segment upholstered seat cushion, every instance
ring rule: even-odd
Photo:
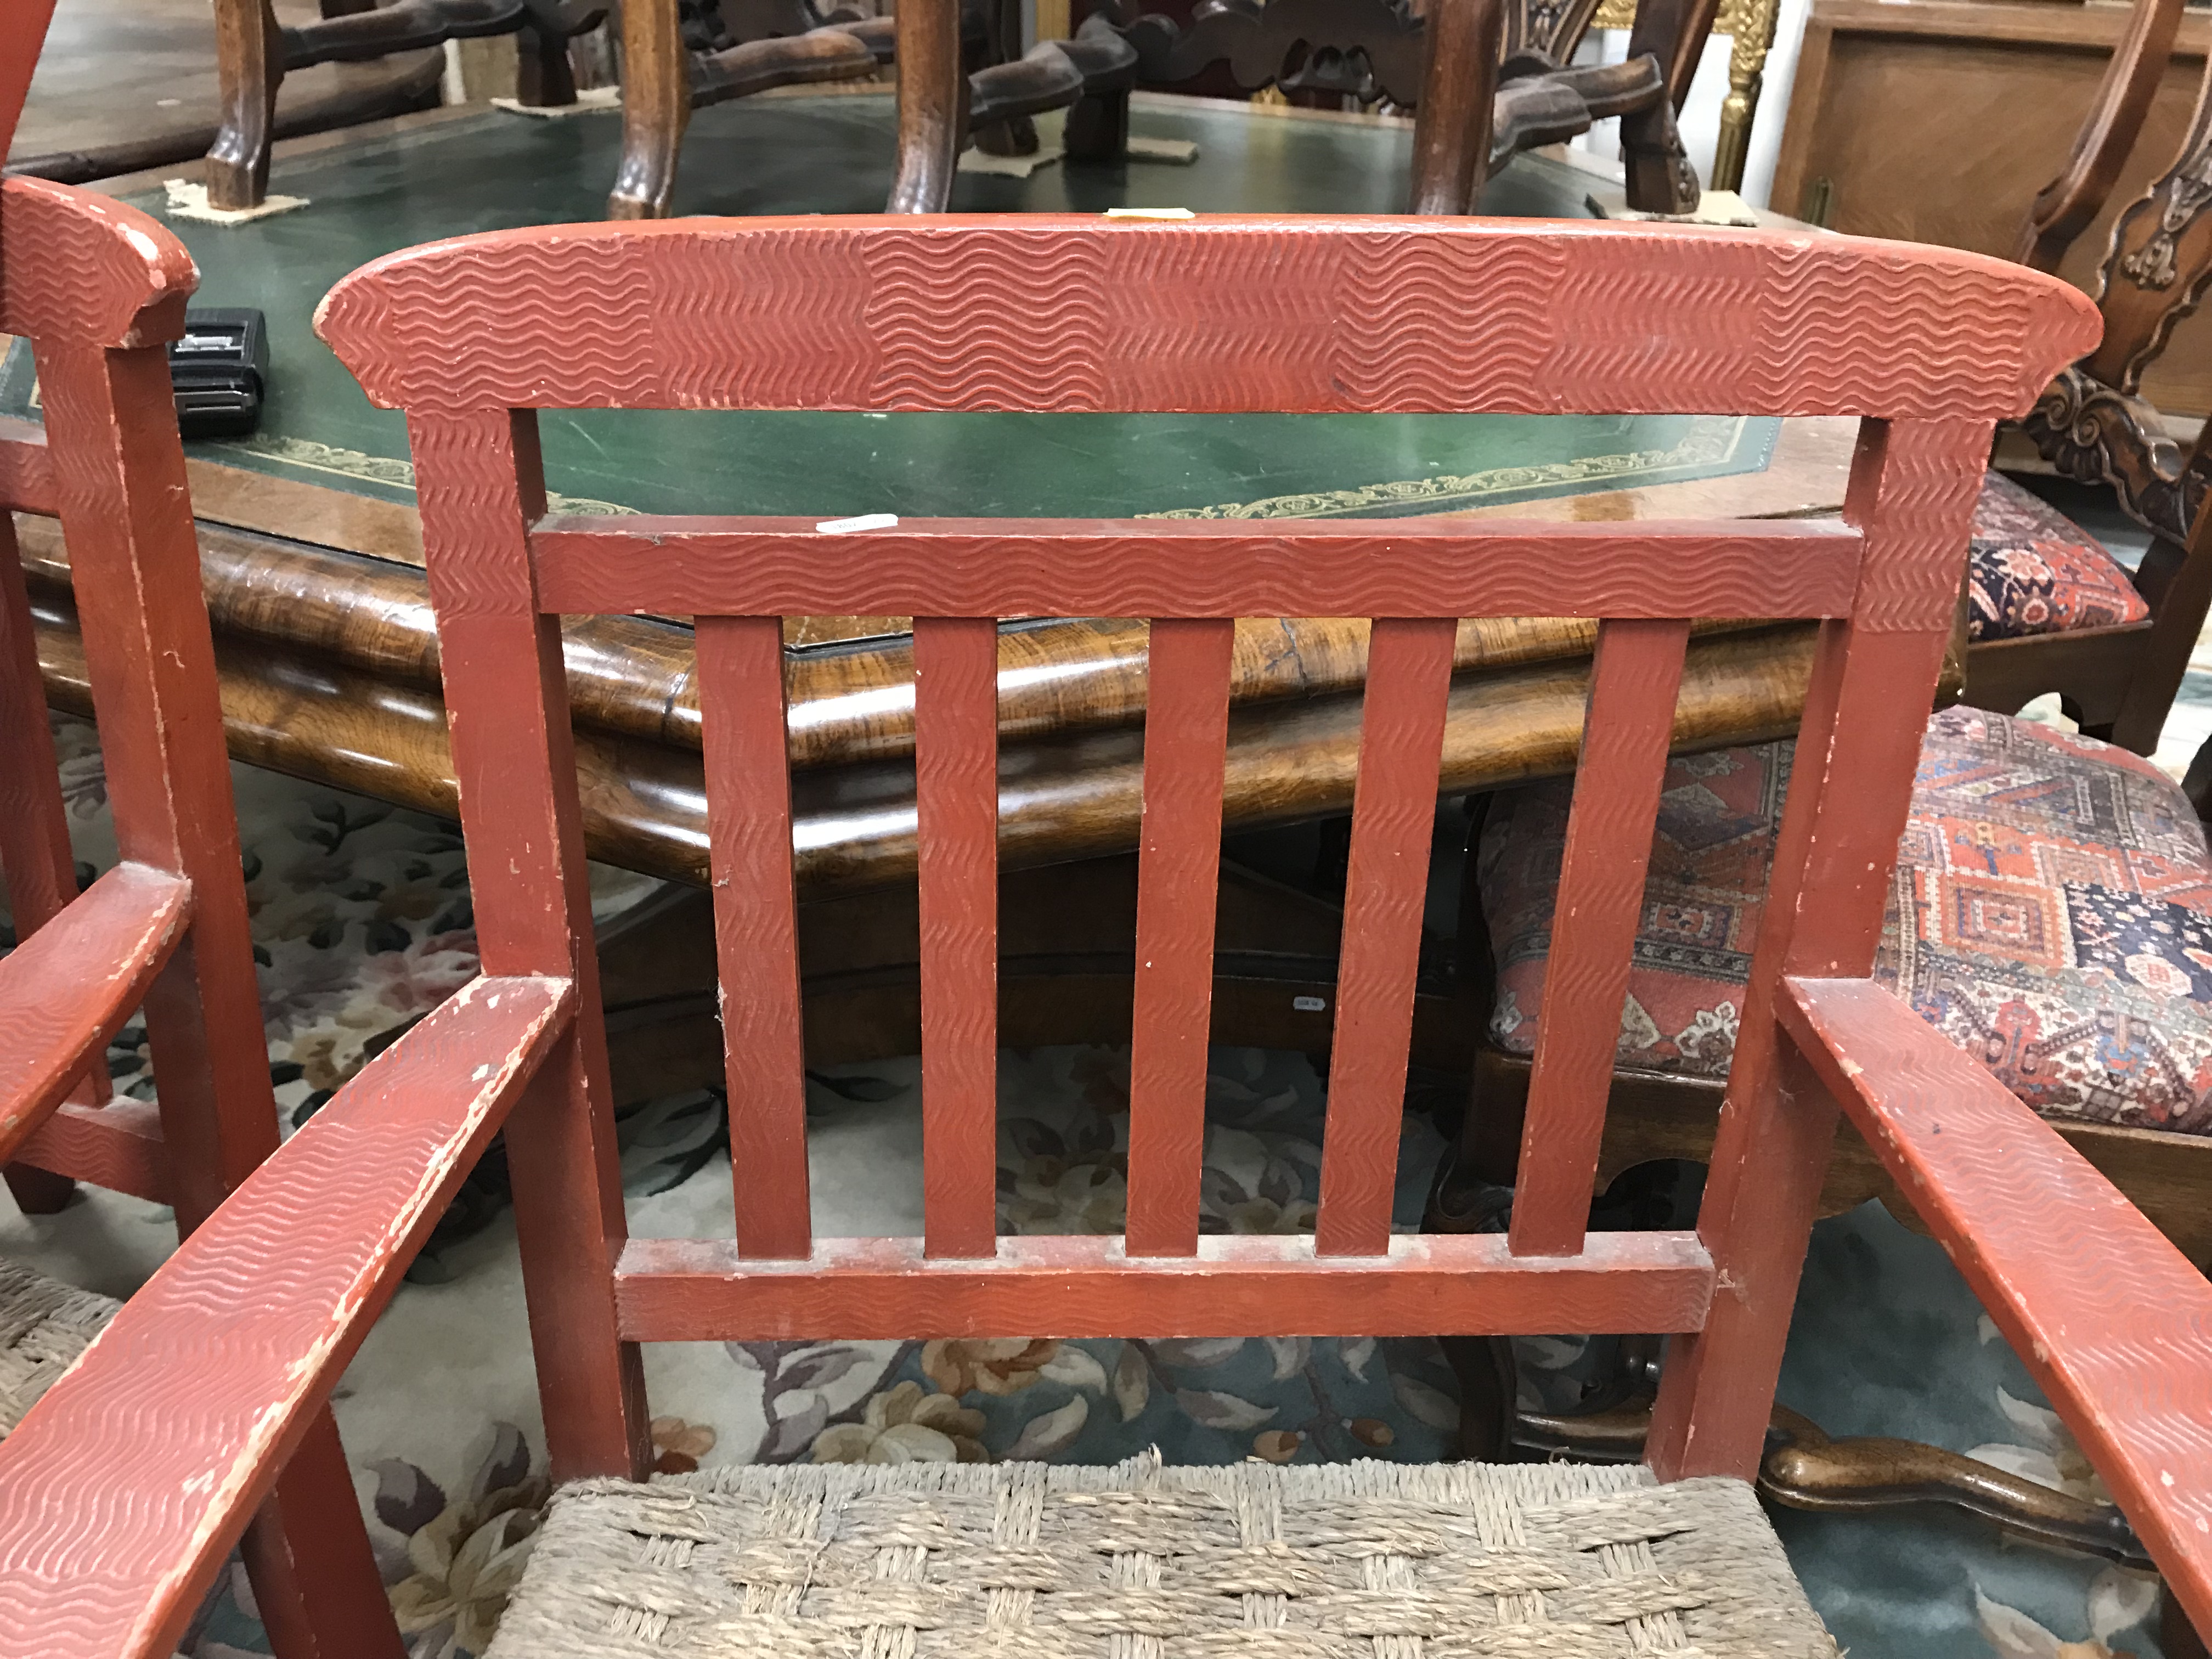
[[[2046,1114],[2166,1130],[2212,1133],[2212,854],[2186,797],[2147,759],[2094,740],[1982,711],[1955,708],[1934,716],[1927,730],[1875,971],[1931,1024],[1983,1058],[2022,1099]],[[1619,1051],[1623,1066],[1711,1077],[1728,1071],[1788,775],[1791,745],[1778,744],[1676,757],[1668,769]],[[1508,1051],[1533,1054],[1571,788],[1558,780],[1496,797],[1484,828],[1477,877],[1499,975],[1490,1033]]]
[[[72,1287],[0,1258],[0,1438],[12,1431],[25,1413],[76,1358],[112,1318],[121,1304],[110,1298]]]
[[[1163,1468],[1153,1455],[1113,1467],[943,1464],[743,1466],[637,1483],[590,1480],[559,1491],[489,1650],[490,1659],[899,1656],[903,1659],[1097,1659],[1147,1652],[1169,1659],[1364,1659],[1401,1652],[1441,1659],[1486,1656],[1803,1659],[1835,1654],[1747,1486],[1709,1477],[1662,1486],[1641,1467],[1345,1464]]]
[[[2138,622],[2148,617],[2148,608],[2129,575],[2101,544],[2039,496],[1993,470],[1986,474],[1972,523],[1967,634],[1972,640],[1990,640]]]

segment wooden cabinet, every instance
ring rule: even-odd
[[[2124,3],[2025,0],[1814,0],[1771,198],[1772,208],[1848,232],[1943,244],[2009,257],[2032,198],[2062,169],[2130,10]],[[2120,183],[2095,224],[2075,242],[2061,274],[2093,292],[2112,220],[2175,158],[2189,122],[2212,32],[2212,20],[2195,11],[2184,18],[2173,58]],[[2196,417],[2212,412],[2212,319],[2185,319],[2143,390],[2167,414]]]

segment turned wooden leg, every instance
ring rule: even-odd
[[[1412,210],[1420,215],[1461,215],[1469,212],[1487,167],[1504,21],[1503,0],[1438,0],[1427,13],[1429,53],[1414,131]]]
[[[681,143],[690,108],[690,64],[680,35],[676,0],[629,0],[623,9],[623,147],[617,177],[608,203],[608,217],[614,219],[656,218],[668,213]]]
[[[234,210],[259,206],[266,197],[271,126],[278,88],[284,74],[280,36],[270,0],[215,0],[220,90],[221,127],[206,160],[206,185],[211,206]]]
[[[896,171],[885,211],[898,213],[943,212],[948,204],[963,120],[968,83],[960,59],[958,0],[906,0],[896,11],[898,129]]]

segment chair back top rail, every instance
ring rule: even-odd
[[[198,270],[181,241],[150,216],[118,201],[38,179],[12,177],[0,182],[0,331],[25,336],[49,347],[127,348],[161,343],[182,335],[185,305],[198,282]]]
[[[453,239],[385,256],[341,281],[319,307],[315,326],[378,404],[424,412],[532,407],[755,408],[874,410],[1681,413],[2000,418],[2022,414],[2057,368],[2095,344],[2096,308],[2079,292],[2004,262],[1951,249],[1803,233],[1583,222],[1250,217],[1164,222],[1055,216],[827,216],[547,226]]]

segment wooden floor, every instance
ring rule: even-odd
[[[11,166],[64,152],[100,152],[153,143],[180,157],[204,153],[216,122],[218,94],[214,26],[210,0],[58,0],[45,50],[9,158]],[[339,96],[374,92],[432,73],[441,54],[420,52],[369,64],[323,64],[288,77],[280,94],[279,121],[299,110]],[[286,24],[308,21],[320,15],[313,0],[276,0],[278,19]],[[129,165],[150,165],[151,155]]]

